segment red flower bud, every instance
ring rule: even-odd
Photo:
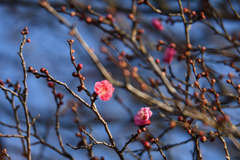
[[[48,82],[48,87],[53,88],[54,87],[54,83],[52,82]]]
[[[161,20],[159,20],[155,18],[153,18],[151,22],[152,24],[157,30],[162,31],[164,30],[164,28],[160,21]]]

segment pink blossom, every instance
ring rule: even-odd
[[[164,62],[165,62],[169,64],[173,59],[176,53],[176,50],[174,48],[177,46],[173,43],[172,42],[166,50],[165,49],[164,56]]]
[[[112,85],[108,80],[104,80],[100,82],[96,82],[95,85],[94,90],[102,101],[107,101],[112,97],[112,93],[113,93],[115,88]]]
[[[155,18],[154,17],[151,21],[152,24],[157,30],[162,31],[164,30],[164,28],[160,21],[161,20],[159,20]]]
[[[134,121],[135,125],[147,125],[151,123],[149,119],[152,115],[152,112],[149,107],[144,107],[146,108],[141,108],[140,111],[139,110],[136,116],[134,116]]]

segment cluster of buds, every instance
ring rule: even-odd
[[[191,118],[186,121],[182,116],[179,116],[178,119],[178,121],[183,122],[184,122],[182,126],[187,130],[187,133],[192,135],[192,136],[196,135],[195,136],[197,139],[198,137],[201,142],[205,142],[207,139],[207,137],[206,137],[204,132],[200,130],[199,131],[195,131],[197,130],[193,127],[191,127],[191,125],[194,120],[194,119]],[[171,129],[175,127],[177,124],[177,122],[175,121],[171,121],[169,125]]]
[[[21,32],[21,34],[26,35],[29,33],[28,28],[29,27],[25,27]],[[32,41],[28,38],[27,40],[26,38],[26,42],[30,43],[28,42]]]
[[[71,54],[71,60],[74,65],[75,65],[77,72],[73,72],[72,75],[73,77],[77,77],[81,80],[85,80],[85,77],[80,74],[80,72],[83,67],[83,66],[80,62],[77,66],[75,63],[75,56],[72,55],[76,52],[75,51],[74,49],[71,49],[70,56]],[[70,46],[74,43],[74,41],[72,38],[71,40],[67,40]],[[80,92],[83,88],[79,90]]]
[[[225,115],[224,116],[220,115],[219,116],[218,114],[217,119],[219,123],[225,122],[229,122],[230,121],[230,117]]]
[[[77,87],[79,92],[81,92],[81,91],[86,89],[84,85],[80,85]]]
[[[209,133],[204,132],[200,130],[196,130],[195,128],[191,128],[190,130],[190,127],[187,131],[187,132],[196,138],[200,138],[198,139],[202,142],[206,142],[209,138],[210,142],[214,142],[215,138],[219,136],[218,132],[209,131]]]
[[[28,28],[29,27],[25,27],[21,32],[21,34],[28,34],[29,33]]]
[[[72,75],[73,77],[77,77],[82,80],[86,80],[85,79],[84,75],[83,77],[81,73],[80,75],[80,71],[83,67],[83,66],[80,62],[80,64],[78,64],[76,68],[77,68],[77,72],[73,72]],[[73,57],[73,56],[72,55],[72,57]],[[74,61],[74,60],[73,59],[73,61]]]
[[[195,19],[193,20],[200,19],[205,19],[206,18],[204,12],[200,12],[198,16],[196,12],[197,11],[191,11],[191,10],[187,8],[183,8],[183,12],[186,14],[189,19]]]
[[[154,78],[150,78],[149,81],[151,86],[153,87],[157,86],[161,84],[159,79],[155,79],[154,81]]]
[[[8,86],[9,87],[13,87],[14,88],[14,92],[20,91],[19,90],[21,87],[18,81],[14,84],[12,84],[10,79],[7,79],[6,82],[2,82],[4,81],[0,79],[0,86],[4,87],[6,83]]]
[[[33,74],[37,77],[35,78],[40,78],[40,75],[38,75],[38,71],[33,69],[33,67],[29,66],[28,68],[28,72],[34,73]]]
[[[45,74],[48,75],[49,73],[47,69],[43,68],[42,69],[41,67],[40,72]]]
[[[49,75],[49,71],[47,69],[43,68],[40,69],[40,72],[45,74],[46,75],[42,75],[38,73],[38,71],[33,69],[33,67],[29,66],[27,71],[33,73],[38,80],[40,77],[47,77],[47,81],[48,81],[52,80],[47,76]]]
[[[151,139],[152,144],[153,143],[157,143],[159,139],[157,138],[153,139],[155,138]]]
[[[97,17],[99,18],[97,19],[87,16],[85,12],[79,12],[75,10],[75,11],[68,12],[66,7],[64,6],[61,7],[61,12],[67,13],[68,14],[72,17],[76,17],[75,16],[79,17],[80,20],[85,20],[87,24],[90,24],[97,25],[104,22],[105,23],[109,24],[110,22],[110,24],[114,22],[115,20],[115,19],[111,13],[107,14],[105,17],[101,16]],[[92,9],[91,5],[88,5],[85,7],[86,11],[91,11]],[[72,4],[71,6],[70,4],[70,8],[75,8],[75,4]]]

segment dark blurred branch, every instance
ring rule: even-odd
[[[169,13],[171,13],[170,16],[180,16],[178,8],[174,8],[166,7],[167,6],[171,6],[171,5],[167,3],[174,3],[170,1],[159,2],[158,0],[158,3],[155,3],[159,5],[159,6],[155,7],[151,4],[150,7],[150,9],[143,8],[139,8],[139,12],[143,13],[144,14],[150,14],[154,11],[162,14],[169,15]],[[14,6],[19,6],[28,7],[37,6],[38,4],[37,2],[25,0],[17,0],[19,1],[11,0],[0,0],[0,4],[4,5],[8,5],[9,7]],[[227,2],[225,1],[216,1],[217,10],[223,11],[224,13],[221,12],[221,17],[224,19],[229,19],[233,20],[240,19],[235,15],[233,15],[227,8],[226,10]],[[112,6],[116,11],[120,11],[126,13],[130,13],[132,10],[129,8],[122,7],[121,5],[117,4]],[[51,6],[55,8],[62,8],[60,7],[65,6],[69,7],[68,3],[60,2],[50,2]],[[100,13],[105,13],[103,14],[109,13],[106,11],[107,5],[104,9],[104,7],[101,7],[93,6],[93,10]],[[197,6],[197,8],[191,8],[194,10],[198,13],[204,10],[203,6],[202,5],[201,7],[201,2],[199,2],[200,5]],[[210,16],[207,12],[206,15],[206,16],[210,18],[211,18],[211,14]],[[90,1],[89,4],[94,3],[94,1]],[[117,3],[124,3],[124,1],[121,1]],[[162,3],[166,4],[162,7],[164,5],[160,5],[159,4],[163,4]],[[159,9],[156,8],[159,7]],[[149,3],[150,5],[150,2],[148,2]]]
[[[231,1],[232,0],[228,0],[229,6],[230,4],[231,9],[234,13],[239,20],[240,18],[240,16],[233,7]]]

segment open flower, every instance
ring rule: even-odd
[[[152,116],[152,112],[149,107],[144,107],[146,108],[141,108],[140,111],[139,110],[136,116],[134,116],[134,121],[135,125],[141,125],[141,126],[150,124],[152,122],[148,119]]]
[[[152,24],[157,30],[162,31],[164,30],[164,28],[160,21],[161,20],[159,20],[155,18],[154,17],[151,21]]]
[[[94,90],[95,92],[99,97],[102,101],[107,101],[112,97],[112,93],[113,93],[115,88],[112,85],[108,80],[104,80],[100,82],[96,82],[95,85]]]
[[[164,54],[164,62],[168,63],[169,64],[173,59],[176,53],[175,47],[177,46],[173,43],[171,43],[165,51]]]

